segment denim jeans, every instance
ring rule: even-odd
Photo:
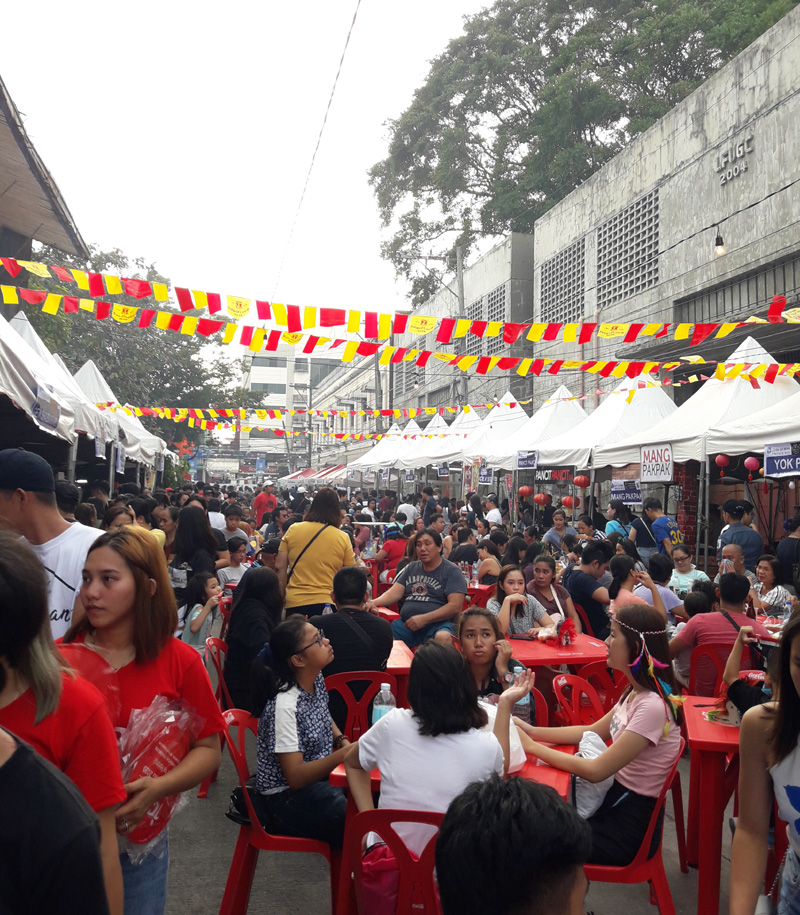
[[[320,781],[301,789],[295,790],[288,789],[274,794],[262,796],[263,805],[272,821],[264,824],[267,831],[278,831],[284,835],[316,839],[338,848],[342,846],[347,805],[346,796],[343,789],[332,786],[326,781]]]
[[[648,566],[650,556],[654,554],[659,552],[657,547],[639,547],[637,544],[637,550],[639,554],[641,560],[644,564],[646,568]]]
[[[124,915],[162,915],[165,908],[169,859],[168,837],[158,857],[147,855],[141,864],[133,865],[124,851],[120,857],[124,889]]]
[[[786,857],[778,906],[778,915],[800,915],[800,865],[796,854],[790,849]]]
[[[393,620],[391,625],[393,637],[404,642],[411,648],[416,647],[433,638],[437,631],[445,630],[455,637],[455,628],[452,622],[448,621],[443,621],[432,623],[418,630],[414,631],[407,627],[402,620]]]

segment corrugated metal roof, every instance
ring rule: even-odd
[[[36,151],[26,132],[19,112],[11,98],[5,85],[0,78],[0,224],[28,238],[57,247],[61,251],[89,258],[89,252],[54,180]],[[0,252],[3,256],[14,256],[15,252]]]

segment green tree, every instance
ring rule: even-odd
[[[110,317],[101,321],[87,311],[51,316],[32,308],[26,308],[26,315],[47,347],[62,358],[73,374],[91,357],[121,402],[139,406],[171,406],[192,408],[257,406],[258,396],[242,388],[241,383],[249,360],[232,358],[226,349],[213,350],[218,337],[192,337],[155,328],[140,330],[133,324],[119,324]],[[90,264],[45,246],[33,256],[42,262],[83,270],[164,283],[169,281],[141,259],[130,259],[117,250],[108,253],[92,248]],[[202,430],[189,428],[187,424],[142,416],[144,426],[169,442],[186,437],[197,442],[204,434]],[[28,286],[63,295],[81,295],[74,283],[32,277]],[[114,295],[107,298],[115,304],[171,310],[166,302],[154,304],[152,299],[139,299],[126,295]],[[189,315],[203,315],[199,310]]]
[[[427,78],[399,119],[390,122],[388,156],[370,169],[370,179],[388,235],[381,252],[410,283],[413,302],[421,303],[438,288],[440,278],[415,266],[419,256],[461,245],[468,251],[478,237],[530,231],[537,219],[790,10],[795,0],[497,0],[491,8],[465,20],[464,33],[433,61]]]

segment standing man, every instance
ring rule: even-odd
[[[307,488],[303,486],[299,486],[296,491],[296,495],[291,505],[292,513],[297,514],[304,515],[312,503],[307,497]]]
[[[277,506],[277,497],[273,494],[274,480],[265,480],[262,491],[255,497],[252,506],[256,521],[256,526],[261,527],[267,521],[264,517],[265,513],[274,511]]]
[[[425,529],[429,526],[431,516],[437,512],[438,508],[438,503],[434,496],[434,489],[430,486],[425,486],[422,491],[423,503],[423,517]]]
[[[414,505],[415,500],[413,496],[410,496],[397,507],[397,514],[404,513],[407,522],[413,525],[419,513],[415,503]]]
[[[658,552],[671,557],[673,547],[684,542],[683,535],[679,526],[676,521],[664,513],[662,504],[657,498],[649,498],[644,501],[643,508],[644,512],[651,524],[652,535],[657,544]]]
[[[750,570],[754,570],[759,558],[764,553],[764,543],[760,534],[752,528],[744,524],[745,506],[738,500],[727,500],[722,507],[722,510],[729,520],[728,526],[724,529],[719,539],[717,555],[718,561],[721,561],[723,548],[729,544],[734,544],[740,547],[744,556],[745,567]]]
[[[54,640],[63,636],[71,624],[85,615],[80,595],[83,568],[90,545],[105,532],[98,529],[66,521],[59,512],[56,504],[54,478],[50,465],[40,456],[22,449],[7,449],[0,451],[0,522],[25,537],[47,572],[51,629]]]

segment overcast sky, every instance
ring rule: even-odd
[[[387,152],[386,121],[402,113],[427,74],[428,62],[462,31],[462,18],[487,6],[485,0],[410,0],[402,4],[363,0],[303,206],[287,251],[287,240],[357,0],[309,0],[303,3],[230,2],[219,3],[140,0],[134,5],[95,0],[46,1],[36,6],[35,22],[19,23],[19,36],[4,43],[2,74],[36,148],[58,184],[85,240],[150,260],[177,285],[294,304],[394,311],[408,307],[405,285],[395,282],[393,268],[380,258],[381,227],[366,171]]]

